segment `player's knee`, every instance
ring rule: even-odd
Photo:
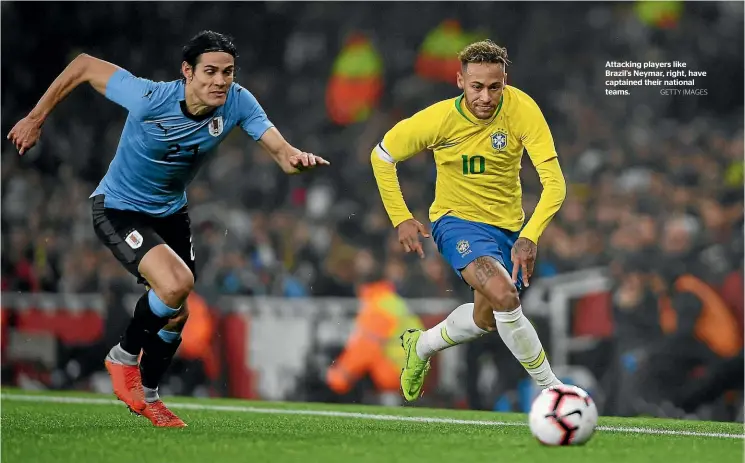
[[[492,291],[489,295],[489,299],[492,305],[492,309],[495,311],[506,312],[516,309],[520,304],[519,295],[517,289],[512,285],[506,288],[502,288],[497,291]]]
[[[497,329],[496,322],[491,304],[487,299],[478,297],[474,306],[474,321],[478,327],[487,331],[496,331]]]
[[[175,269],[166,276],[163,277],[157,286],[157,291],[158,295],[164,303],[170,307],[180,307],[194,288],[194,279],[187,267],[183,269]],[[184,312],[187,318],[189,312]]]

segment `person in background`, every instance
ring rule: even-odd
[[[423,329],[423,325],[419,317],[409,311],[404,299],[397,294],[394,284],[382,278],[381,267],[370,250],[362,249],[355,255],[354,268],[358,283],[356,287],[360,308],[354,324],[354,328],[343,351],[327,370],[326,379],[328,386],[339,395],[348,393],[363,376],[369,375],[378,392],[382,394],[383,402],[391,406],[398,400],[399,376],[405,361],[404,354],[400,348],[399,334],[407,327],[413,326]]]

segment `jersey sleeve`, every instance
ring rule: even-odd
[[[527,151],[532,163],[536,166],[551,159],[556,158],[557,154],[552,136],[546,120],[537,103],[529,96],[523,93],[520,108],[520,133],[523,144]]]
[[[145,116],[151,108],[156,106],[161,96],[164,83],[137,77],[123,69],[119,69],[112,75],[107,83],[106,90],[106,98],[116,103],[125,108],[133,115],[140,118]]]
[[[566,183],[557,156],[545,162],[537,164],[536,169],[543,188],[539,200],[531,217],[520,233],[520,237],[525,237],[537,244],[540,237],[552,219],[561,207],[566,196]]]
[[[407,159],[422,151],[426,148],[430,148],[437,144],[439,136],[439,128],[442,124],[444,116],[436,104],[427,108],[400,122],[387,132],[382,141],[372,150],[371,159],[373,171],[383,204],[394,227],[413,217],[405,203],[397,176],[396,163]]]
[[[558,159],[552,136],[545,118],[537,104],[531,97],[523,93],[520,98],[519,125],[521,139],[538,174],[543,188],[537,205],[530,219],[525,225],[521,232],[519,237],[525,237],[537,244],[541,235],[562,205],[566,195],[566,183]]]
[[[268,119],[264,110],[255,97],[246,89],[236,85],[236,90],[239,120],[238,118],[238,124],[252,139],[259,140],[266,131],[275,125]]]
[[[439,137],[439,130],[443,122],[445,115],[441,109],[442,104],[436,104],[424,109],[401,121],[386,133],[380,146],[386,154],[390,156],[394,162],[403,161],[426,149],[435,146]]]

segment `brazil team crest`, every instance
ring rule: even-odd
[[[221,116],[217,116],[210,121],[209,126],[209,132],[213,137],[217,137],[222,133],[224,128],[223,117]]]
[[[468,241],[466,240],[461,240],[457,242],[456,248],[457,252],[461,254],[461,256],[464,256],[470,253],[470,245]]]
[[[508,135],[506,132],[501,129],[495,133],[491,135],[491,144],[494,149],[500,151],[506,148],[507,145]]]

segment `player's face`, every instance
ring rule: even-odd
[[[504,67],[501,63],[472,63],[467,65],[463,72],[458,72],[458,87],[464,91],[466,104],[473,115],[480,119],[489,119],[493,116],[503,92],[506,75]]]
[[[225,104],[228,90],[234,79],[234,72],[235,66],[234,57],[228,53],[222,52],[209,52],[203,54],[198,58],[196,66],[192,69],[190,68],[193,78],[189,79],[189,75],[187,73],[187,84],[191,86],[194,94],[205,106],[216,107]]]

